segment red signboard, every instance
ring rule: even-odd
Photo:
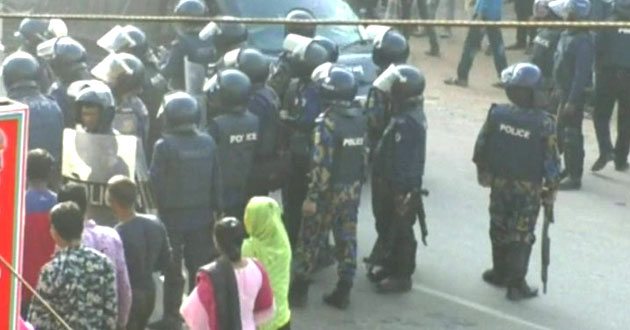
[[[17,272],[21,274],[21,256],[23,235],[25,174],[27,106],[0,98],[0,254]],[[9,329],[17,329],[18,321],[20,292],[21,286],[18,281],[5,266],[0,265],[0,330]]]

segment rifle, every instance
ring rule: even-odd
[[[426,222],[426,215],[424,207],[423,197],[429,197],[429,191],[423,188],[417,195],[417,214],[421,232],[422,236],[422,241],[424,246],[427,246],[427,242],[426,239],[428,235],[428,230]]]
[[[544,222],[542,236],[542,262],[541,277],[543,284],[543,291],[546,295],[547,289],[548,273],[548,269],[550,262],[550,247],[551,241],[549,237],[549,228],[551,223],[554,223],[554,205],[551,203],[543,203],[544,211]]]

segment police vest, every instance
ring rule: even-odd
[[[241,113],[227,113],[214,118],[218,131],[217,143],[219,151],[219,157],[220,161],[224,187],[231,189],[244,189],[250,172],[258,141],[259,119],[247,110]]]
[[[544,148],[543,137],[545,112],[534,110],[526,111],[510,105],[495,105],[491,108],[488,120],[491,129],[488,140],[488,160],[491,173],[500,178],[536,183],[540,183],[543,176]]]
[[[333,135],[334,145],[334,151],[331,175],[331,181],[333,185],[349,185],[364,179],[365,172],[367,164],[365,163],[368,149],[367,130],[367,119],[362,113],[361,109],[355,108],[342,108],[335,106],[323,115],[321,119],[325,116],[331,117],[334,127]]]
[[[543,28],[538,30],[538,32],[534,40],[533,52],[532,53],[531,62],[539,67],[544,78],[551,78],[553,73],[554,54],[556,50],[559,39],[560,39],[561,31],[557,29]]]
[[[276,155],[278,144],[278,132],[280,120],[279,111],[279,101],[274,91],[267,87],[261,87],[253,92],[248,108],[251,113],[257,116],[259,120],[259,128],[257,152],[258,157],[272,157]]]
[[[214,170],[213,166],[217,166],[214,161],[217,152],[215,143],[210,136],[194,132],[190,135],[166,135],[163,139],[168,151],[168,158],[165,176],[167,191],[160,199],[160,208],[169,209],[205,207],[210,208],[212,195],[211,195]]]
[[[421,104],[409,104],[407,109],[393,117],[384,132],[382,137],[376,147],[374,154],[374,174],[387,181],[396,179],[410,184],[410,186],[418,188],[422,186],[422,179],[424,172],[426,157],[426,139],[427,121]],[[415,142],[408,150],[404,150],[404,155],[403,159],[397,159],[394,153],[402,138],[409,139]],[[411,136],[402,136],[394,129],[396,125],[409,125],[415,128],[410,134]],[[397,173],[394,169],[397,164],[394,164],[401,161],[405,164],[398,164],[403,166],[406,170],[402,173]],[[403,176],[395,178],[394,175]]]

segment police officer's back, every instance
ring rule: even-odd
[[[540,28],[537,32],[534,43],[530,60],[531,62],[539,67],[545,80],[545,84],[552,83],[553,81],[553,74],[554,56],[562,30],[557,28]],[[553,10],[549,8],[549,0],[536,0],[534,8],[534,16],[536,20],[545,21],[556,21],[561,19]]]
[[[525,280],[530,256],[535,237],[535,226],[541,203],[541,196],[548,203],[553,203],[560,175],[560,164],[557,150],[555,120],[554,116],[542,110],[542,75],[537,67],[528,63],[519,63],[505,70],[502,75],[508,97],[513,104],[493,104],[476,142],[473,160],[477,167],[479,185],[491,188],[490,207],[490,237],[492,245],[493,268],[483,272],[483,279],[490,284],[497,286],[508,286],[507,299],[518,300],[536,297],[537,290],[530,288]]]
[[[29,107],[29,121],[28,134],[29,150],[41,148],[49,152],[55,160],[55,171],[59,170],[61,162],[62,151],[63,115],[57,103],[40,92],[38,84],[41,68],[35,58],[28,53],[19,51],[8,56],[2,64],[2,74],[3,82],[9,98],[25,104]]]
[[[216,74],[215,79],[211,79],[204,88],[208,92],[208,99],[218,99],[218,103],[223,107],[224,113],[212,119],[208,128],[210,133],[214,138],[217,144],[223,179],[223,192],[226,215],[242,218],[246,201],[246,187],[258,143],[259,119],[247,109],[251,92],[251,83],[248,77],[240,71],[233,69],[228,69]]]

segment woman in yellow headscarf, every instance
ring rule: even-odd
[[[254,197],[249,202],[245,210],[244,223],[245,228],[250,237],[245,241],[242,247],[242,257],[253,257],[260,261],[266,269],[269,275],[276,306],[276,313],[273,321],[259,328],[266,330],[289,329],[291,317],[288,300],[288,295],[290,279],[291,257],[292,257],[290,243],[282,221],[282,210],[274,199],[267,197]]]

